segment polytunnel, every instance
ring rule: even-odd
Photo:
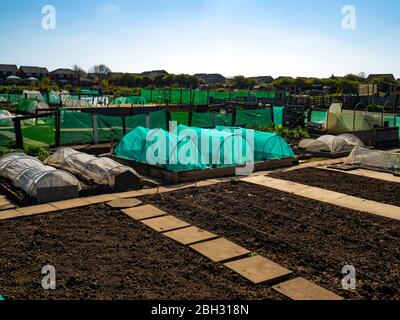
[[[12,182],[13,186],[21,189],[28,195],[37,199],[37,203],[43,203],[64,200],[78,197],[80,186],[79,182],[73,175],[66,171],[62,170],[58,170],[50,166],[45,165],[40,161],[23,153],[9,153],[0,158],[0,176],[7,179]]]
[[[371,170],[387,172],[395,174],[400,174],[400,154],[396,153],[370,149],[361,147],[355,147],[349,156],[344,163],[344,165],[351,166],[358,168],[363,168]]]
[[[87,181],[92,181],[99,185],[107,185],[114,191],[121,192],[133,189],[139,189],[141,186],[141,180],[138,174],[132,169],[106,157],[98,157],[77,151],[71,148],[60,148],[47,159],[45,163],[68,171],[78,176]]]
[[[289,158],[294,158],[294,153],[284,139],[278,135],[254,131],[254,135],[250,135],[250,130],[227,127],[219,127],[215,129],[204,129],[179,125],[174,133],[160,129],[152,130],[141,127],[134,129],[123,138],[116,149],[114,155],[119,158],[145,164],[157,166],[175,172],[194,170],[201,170],[232,166],[239,166],[250,163]],[[249,141],[249,137],[254,137],[254,141]]]
[[[352,150],[356,146],[364,146],[363,142],[355,136],[351,134],[346,133],[338,136],[328,135],[321,136],[317,139],[309,139],[311,138],[304,139],[298,144],[299,149],[304,149],[309,152],[326,152],[331,153],[348,152]]]

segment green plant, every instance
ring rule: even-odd
[[[272,124],[264,127],[250,127],[248,128],[252,129],[265,132],[273,132],[283,137],[284,138],[289,138],[287,139],[294,138],[306,138],[310,136],[309,131],[305,128],[299,126],[293,129],[281,126],[276,126]]]
[[[27,155],[38,158],[39,160],[43,161],[48,158],[50,154],[49,153],[48,149],[44,148],[45,147],[30,145],[26,145],[24,149],[24,151]]]

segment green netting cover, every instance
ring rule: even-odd
[[[112,140],[114,138],[119,140],[123,135],[123,126],[122,117],[111,116],[101,115],[97,115],[98,130],[98,134],[99,142],[108,142]]]
[[[138,127],[146,127],[146,115],[144,114],[138,114],[140,115],[136,115],[130,116],[125,118],[126,127],[126,131],[129,132],[132,130],[133,130]]]
[[[94,142],[93,125],[93,118],[91,114],[80,112],[61,110],[60,137],[60,143],[63,145],[68,145],[79,144],[92,143]]]
[[[311,110],[311,122],[313,123],[326,124],[327,119],[328,115],[328,111]]]
[[[274,124],[280,126],[284,125],[283,124],[284,111],[285,107],[279,106],[273,106],[274,120]]]
[[[18,104],[17,109],[20,112],[26,112],[30,110],[36,110],[38,103],[36,100],[32,99],[21,99]]]
[[[269,109],[246,110],[244,110],[238,109],[236,115],[236,121],[235,125],[241,126],[252,127],[264,127],[273,124],[272,120],[271,109],[272,108],[267,108]]]
[[[167,130],[167,117],[166,112],[162,110],[162,111],[151,112],[149,115],[150,115],[150,129],[156,129],[160,128],[166,130]]]
[[[55,116],[53,115],[44,118],[24,120],[21,121],[21,129],[24,143],[32,145],[47,146],[55,144]]]
[[[114,99],[110,102],[110,105],[122,105],[126,104],[131,105],[143,105],[147,103],[146,99],[144,97],[140,96],[128,96],[126,97],[118,97]]]
[[[232,125],[233,119],[233,114],[231,113],[217,113],[216,116],[216,125],[228,126]]]
[[[199,128],[210,127],[208,128],[214,127],[214,117],[213,113],[209,112],[205,113],[199,113],[193,112],[192,115],[192,120],[191,125],[194,127],[201,127]]]
[[[189,112],[172,112],[170,113],[171,119],[171,121],[176,121],[178,125],[189,125]]]
[[[226,127],[219,127],[215,129],[203,129],[194,127],[178,126],[174,133],[159,129],[152,130],[141,127],[134,129],[123,138],[116,149],[114,155],[120,158],[136,162],[160,167],[174,172],[214,168],[230,166],[240,166],[248,163],[294,157],[294,153],[284,139],[278,135],[271,133],[259,132],[240,128]]]

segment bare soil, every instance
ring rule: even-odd
[[[348,299],[400,299],[400,222],[307,199],[268,188],[244,183],[229,183],[198,189],[188,189],[166,194],[160,194],[142,198],[143,202],[151,203],[197,226],[225,237],[294,271],[294,276],[301,276]],[[342,268],[347,265],[355,266],[357,274],[357,289],[353,291],[343,290],[341,283],[343,278]]]
[[[222,266],[212,262],[189,249],[151,230],[117,210],[112,210],[103,204],[94,206],[37,216],[0,221],[0,293],[6,299],[107,299],[132,299],[136,300],[159,299],[211,299],[276,300],[285,298],[266,285],[255,286]],[[44,290],[41,284],[43,276],[40,271],[47,264],[55,266],[57,290]]]
[[[333,191],[365,199],[393,205],[400,206],[400,197],[399,195],[400,183],[386,181],[378,179],[354,175],[352,174],[315,168],[307,168],[296,170],[270,174],[271,177],[286,180]]]

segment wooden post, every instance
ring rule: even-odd
[[[56,130],[55,135],[55,143],[56,147],[59,147],[61,144],[61,112],[59,108],[56,108],[55,119]]]
[[[17,117],[15,118],[13,118],[15,135],[16,141],[16,148],[19,149],[23,150],[24,148],[22,132],[21,125],[21,120]]]

